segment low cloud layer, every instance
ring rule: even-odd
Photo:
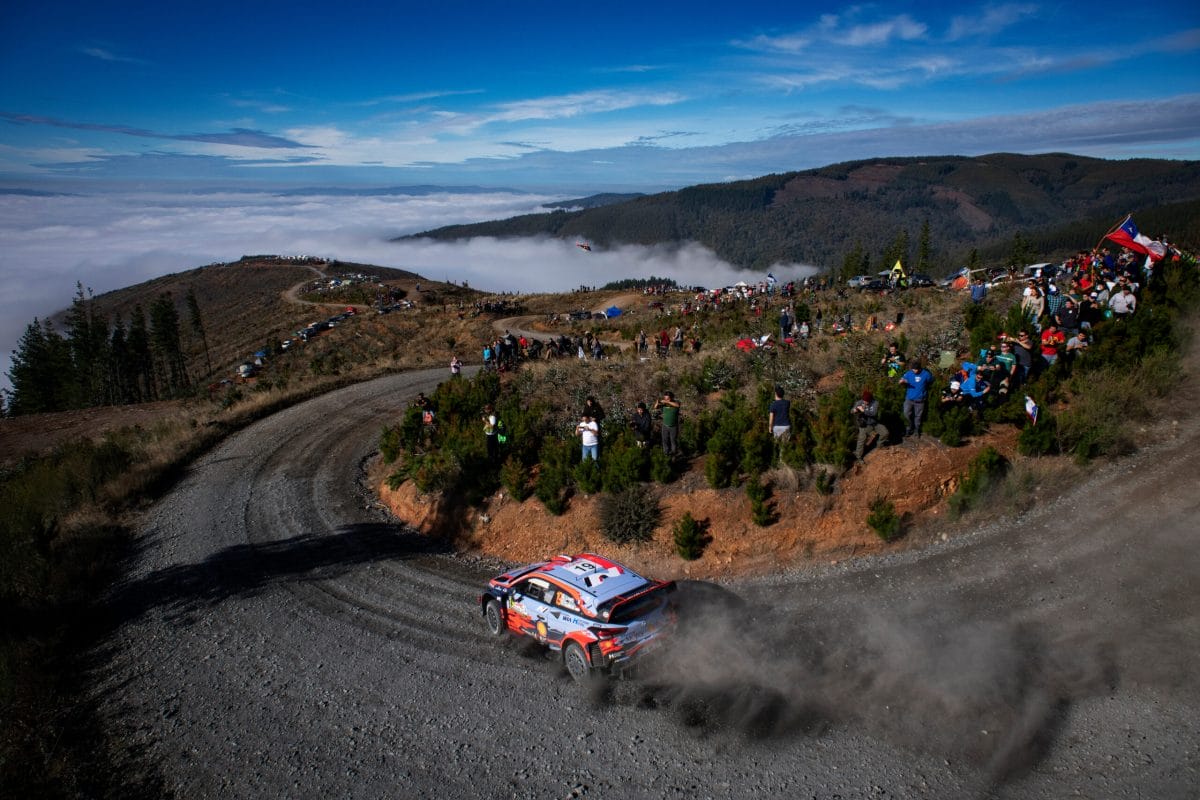
[[[504,241],[480,239],[454,243],[419,240],[392,243],[391,238],[444,225],[499,218],[539,210],[542,203],[557,198],[516,193],[397,196],[326,195],[315,193],[301,196],[260,193],[57,196],[0,195],[0,275],[6,288],[0,299],[0,371],[8,373],[11,353],[28,322],[68,306],[77,281],[99,294],[156,277],[254,253],[304,254],[413,270],[435,280],[469,281],[471,286],[494,291],[551,291],[652,274],[694,284],[717,285],[747,277],[699,245],[653,248],[630,246],[586,252],[575,246],[575,240],[549,239]],[[782,265],[775,273],[781,279],[811,272],[796,265]]]

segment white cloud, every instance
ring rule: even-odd
[[[425,196],[279,196],[271,194],[28,196],[0,195],[0,281],[7,287],[0,300],[0,373],[9,370],[8,355],[33,316],[48,316],[68,305],[77,281],[100,293],[209,263],[234,260],[246,253],[304,253],[414,270],[432,279],[468,280],[472,286],[490,290],[548,291],[652,274],[708,286],[732,282],[739,273],[708,250],[693,244],[676,247],[627,246],[587,253],[574,246],[576,240],[544,239],[508,241],[480,238],[462,242],[388,241],[391,237],[450,224],[498,218],[539,210],[541,203],[558,198],[510,193],[460,194],[448,193]],[[796,264],[774,268],[778,278],[808,274]]]
[[[894,39],[909,41],[923,38],[928,29],[924,23],[917,22],[907,15],[901,15],[891,19],[869,24],[851,26],[844,31],[831,31],[829,38],[833,43],[854,47],[875,46],[884,44]]]
[[[951,21],[945,37],[949,41],[955,41],[966,37],[992,35],[1036,15],[1039,11],[1038,6],[1031,4],[1003,4],[985,7],[980,14],[971,16],[965,15],[955,16]]]

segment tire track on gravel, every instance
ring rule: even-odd
[[[1200,599],[1195,524],[1200,433],[1193,418],[1169,442],[1097,471],[1075,492],[944,546],[828,568],[797,570],[725,588],[684,584],[694,601],[688,629],[663,669],[595,696],[580,692],[539,650],[485,639],[474,596],[491,571],[482,563],[438,552],[371,510],[355,484],[384,420],[444,376],[439,370],[391,376],[329,394],[261,420],[200,459],[176,488],[147,514],[141,552],[114,604],[123,623],[106,647],[96,691],[113,729],[160,767],[168,785],[180,797],[614,797],[811,795],[1033,798],[1077,793],[1099,797],[1193,797],[1200,763],[1200,696],[1187,676],[1200,654]]]

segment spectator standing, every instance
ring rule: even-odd
[[[636,442],[639,447],[645,447],[649,441],[652,434],[653,421],[644,402],[638,402],[634,414],[629,423],[630,427],[633,431]]]
[[[461,375],[462,363],[460,359],[456,355],[452,355],[449,367],[452,378],[456,378]]]
[[[855,454],[856,461],[863,462],[866,449],[878,441],[885,441],[888,434],[887,428],[878,422],[879,408],[878,400],[874,398],[870,389],[866,388],[859,399],[852,408],[851,412],[857,427],[857,436]]]
[[[1120,292],[1112,296],[1109,302],[1109,307],[1112,311],[1114,317],[1118,319],[1122,319],[1133,314],[1136,310],[1136,298],[1127,282],[1121,288]]]
[[[791,332],[792,320],[788,313],[786,306],[781,312],[779,317],[780,335],[780,341],[782,342],[786,340]]]
[[[662,411],[662,445],[664,453],[669,456],[673,456],[678,453],[678,427],[680,404],[676,401],[672,392],[668,391],[654,404],[654,409]]]
[[[588,396],[585,401],[582,413],[592,419],[598,424],[602,423],[606,415],[603,409],[593,396]]]
[[[489,404],[485,406],[482,420],[484,424],[484,430],[487,456],[490,461],[496,461],[499,456],[498,434],[497,427],[498,422],[493,405]]]
[[[988,289],[982,277],[977,277],[971,289],[971,300],[976,304],[982,304],[986,298],[988,293]]]
[[[1028,331],[1021,331],[1015,341],[1009,337],[1008,341],[1012,347],[1012,351],[1017,363],[1017,383],[1022,384],[1028,380],[1033,370],[1033,341]]]
[[[907,425],[905,436],[916,435],[919,439],[921,435],[921,426],[925,412],[929,389],[932,382],[932,374],[924,368],[920,358],[914,358],[911,368],[900,377],[899,383],[907,388],[903,408],[903,413]]]
[[[599,424],[585,412],[576,428],[576,434],[581,437],[582,451],[582,460],[591,459],[598,462]]]
[[[1040,331],[1040,319],[1045,310],[1045,302],[1040,290],[1036,286],[1032,286],[1032,293],[1028,295],[1022,300],[1021,305],[1022,312],[1026,319],[1035,329]]]
[[[1064,302],[1063,307],[1059,311],[1055,319],[1059,327],[1066,336],[1072,336],[1080,329],[1081,323],[1080,311],[1073,299],[1067,298]]]
[[[901,374],[904,370],[906,359],[904,355],[899,351],[898,344],[894,341],[889,343],[887,351],[881,361],[881,365],[885,370],[888,377],[893,378]]]
[[[1048,366],[1057,363],[1059,355],[1059,348],[1066,344],[1066,338],[1052,319],[1041,335],[1041,356]]]
[[[780,386],[775,386],[774,401],[769,405],[768,422],[768,427],[775,439],[785,439],[791,430],[790,419],[790,402],[784,398],[784,389]]]

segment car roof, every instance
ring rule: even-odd
[[[573,556],[560,555],[526,573],[525,578],[543,574],[577,590],[584,605],[594,610],[610,600],[653,585],[653,582],[617,562],[592,554],[585,553]]]

